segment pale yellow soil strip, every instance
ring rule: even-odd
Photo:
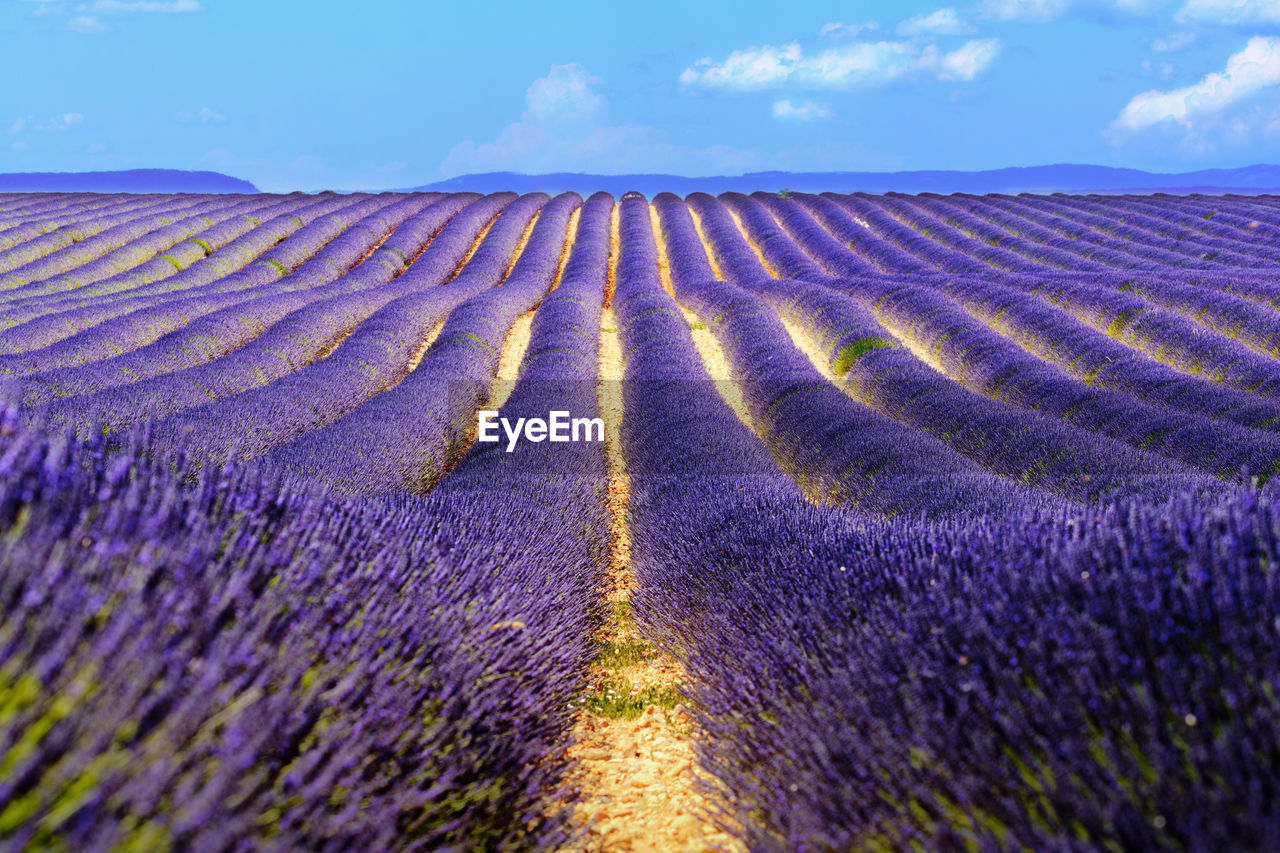
[[[696,232],[703,247],[712,270],[717,280],[727,280],[716,256],[712,245],[706,236],[699,215],[691,206],[686,205]]]
[[[411,373],[416,369],[431,346],[435,341],[443,330],[445,323],[445,319],[440,319],[419,344],[406,366],[405,375]]]
[[[320,348],[313,357],[306,364],[312,363],[323,360],[333,353],[338,347],[342,343],[353,334],[357,324],[353,325],[345,329]]]
[[[518,318],[505,338],[500,353],[498,368],[492,383],[486,409],[500,409],[510,396],[518,382],[520,367],[531,338],[531,328],[536,311],[536,307]]]
[[[779,278],[779,274],[772,268],[759,248],[749,235],[740,218],[734,210],[726,205],[725,208],[735,223],[743,238],[755,253],[764,269],[774,278]]]
[[[500,354],[498,368],[492,383],[486,407],[499,410],[509,398],[519,378],[520,369],[531,338],[531,330],[535,314],[541,302],[517,319],[504,340]],[[568,259],[576,232],[580,208],[573,210],[567,225],[566,237],[549,292],[557,287]],[[528,240],[533,224],[531,222],[516,252],[517,258]],[[503,277],[508,278],[515,263],[514,258]]]
[[[376,242],[352,267],[353,269],[361,264],[374,254],[395,232],[398,228],[391,228],[379,238]]]
[[[717,338],[698,318],[693,312],[680,307],[690,327],[691,337],[714,387],[724,401],[728,404],[740,421],[754,433],[758,431],[749,411],[740,384],[734,375],[732,367]]]
[[[876,319],[894,338],[920,360],[936,371],[947,377],[948,373],[938,356],[914,338],[906,328],[899,324],[892,322],[879,312],[875,312]]]
[[[826,354],[821,349],[812,335],[799,324],[784,316],[780,316],[780,320],[797,348],[808,357],[815,367],[825,378],[834,383],[840,384],[840,378],[832,371]]]
[[[533,230],[542,212],[538,210],[530,219],[522,233],[521,237],[514,248],[502,275],[499,281],[505,282],[521,256],[530,239]]]
[[[656,241],[660,280],[665,291],[674,299],[675,293],[672,281],[669,259],[664,235],[662,231],[659,216],[656,208],[651,202],[648,207],[652,230]]]
[[[549,292],[554,291],[559,285],[562,279],[564,271],[571,254],[572,248],[576,240],[582,207],[578,206],[571,214],[566,231],[566,237]]]
[[[492,217],[485,225],[476,236],[468,250],[451,275],[449,281],[457,277],[478,250],[483,241],[501,214],[500,212]]]
[[[691,336],[705,368],[720,396],[733,410],[742,423],[756,433],[756,428],[748,410],[740,385],[736,380],[728,359],[714,334],[698,319],[697,314],[677,304],[690,328]],[[675,298],[666,243],[661,231],[659,218],[654,206],[650,205],[650,213],[657,244],[659,272],[664,289]],[[719,278],[720,274],[719,266],[712,266]],[[695,217],[695,227],[702,231]]]
[[[695,786],[697,775],[691,742],[692,720],[677,698],[684,671],[674,659],[662,655],[639,634],[629,615],[629,599],[637,584],[630,563],[630,536],[626,521],[629,480],[619,442],[622,413],[623,358],[613,311],[606,308],[602,315],[599,385],[600,412],[606,424],[606,453],[610,470],[606,501],[612,523],[607,593],[612,615],[597,639],[602,655],[589,674],[591,688],[575,726],[575,746],[569,751],[585,799],[577,806],[574,821],[586,833],[570,850],[580,853],[607,851],[685,851],[738,850],[732,838],[701,818],[709,809]],[[612,704],[629,702],[644,709],[633,720],[604,709]],[[606,707],[591,708],[591,700]]]
[[[610,258],[606,276],[604,303],[606,307],[611,306],[616,287],[616,280],[618,261],[620,249],[620,206],[615,204],[611,212],[610,233]]]

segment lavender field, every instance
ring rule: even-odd
[[[1280,850],[1280,277],[1280,196],[891,195],[781,193],[641,196],[447,193],[276,195],[0,194],[0,847],[36,850],[577,850],[592,837],[575,743],[597,688],[602,633],[615,621],[620,584],[638,637],[676,666],[705,821],[731,850]],[[477,441],[482,410],[516,423],[563,411],[605,424],[605,441]]]

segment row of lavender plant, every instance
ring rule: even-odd
[[[1053,204],[1089,215],[1117,216],[1122,220],[1125,233],[1130,233],[1128,229],[1137,229],[1169,250],[1195,256],[1215,265],[1250,268],[1275,263],[1277,252],[1243,235],[1221,236],[1206,234],[1201,227],[1205,224],[1203,220],[1188,219],[1175,211],[1168,210],[1157,216],[1148,215],[1142,208],[1124,197],[1103,201],[1097,197],[1077,197],[1063,196],[1052,200]]]
[[[1015,199],[987,196],[953,196],[946,199],[946,203],[963,209],[993,224],[1017,234],[1039,239],[1112,267],[1129,268],[1158,265],[1167,268],[1179,268],[1187,264],[1188,258],[1157,247],[1128,240],[1119,240],[1102,231],[1048,212],[1021,198]]]
[[[327,850],[554,849],[569,841],[564,750],[570,705],[598,618],[599,542],[564,534],[566,513],[528,493],[444,494],[427,499],[333,500],[306,484],[239,468],[205,469],[164,454],[147,440],[82,445],[22,429],[9,417],[0,442],[0,671],[5,673],[0,733],[0,843],[16,849],[294,849]]]
[[[709,277],[678,275],[672,276],[677,298],[714,331],[738,377],[750,415],[767,444],[788,471],[816,495],[881,513],[926,511],[936,514],[991,511],[1024,501],[1037,502],[1041,496],[994,476],[934,438],[855,402],[825,379],[795,345],[769,304],[744,288]],[[756,270],[744,269],[752,252],[725,209],[708,196],[693,195],[688,202],[697,210],[704,231],[725,273],[748,287],[767,278],[756,261]],[[703,252],[681,201],[664,195],[661,206],[667,246],[672,254]],[[673,263],[673,272],[684,268]]]
[[[50,315],[93,302],[101,303],[118,298],[127,291],[133,296],[173,287],[181,289],[181,279],[175,284],[160,284],[266,222],[284,214],[302,210],[315,203],[315,199],[290,197],[283,200],[273,197],[260,197],[261,204],[247,211],[225,219],[172,246],[164,253],[101,280],[66,291],[53,289],[49,292],[7,300],[0,310],[0,329],[7,329],[33,318]],[[45,281],[35,286],[44,289]]]
[[[131,238],[123,235],[144,233],[149,228],[169,223],[163,220],[164,214],[204,208],[207,204],[201,197],[163,196],[146,204],[136,202],[109,209],[85,221],[66,226],[34,240],[19,244],[0,252],[0,282],[5,290],[11,290],[71,268],[119,246],[124,241]]]
[[[632,484],[633,551],[641,583],[635,611],[687,665],[700,727],[699,759],[718,778],[722,820],[755,850],[836,849],[1264,849],[1280,840],[1280,810],[1274,808],[1280,722],[1273,694],[1280,667],[1273,625],[1280,616],[1280,508],[1243,491],[1226,496],[1176,496],[1162,506],[1131,502],[1051,513],[1016,510],[1011,518],[975,517],[948,524],[876,523],[806,505],[782,477],[743,488],[698,473],[731,470],[756,453],[754,472],[767,469],[751,436],[717,400],[692,398],[698,361],[678,313],[659,287],[642,216],[628,217],[624,200],[622,257],[614,306],[628,359],[624,435]],[[700,266],[692,246],[668,230],[663,220],[675,277]],[[702,225],[715,244],[714,226],[703,213]]]
[[[5,288],[8,303],[60,289],[72,289],[101,280],[152,258],[159,252],[203,229],[238,212],[259,206],[259,202],[252,200],[236,204],[224,199],[209,201],[118,225],[44,258],[38,263],[27,264],[4,277],[1,283],[17,285]]]
[[[1194,242],[1184,246],[1182,240],[1173,239],[1143,225],[1160,225],[1149,220],[1134,222],[1131,217],[1121,215],[1107,205],[1097,204],[1080,206],[1070,203],[1066,197],[1054,197],[1049,199],[1037,198],[1034,203],[1036,207],[1103,232],[1110,240],[1140,248],[1145,247],[1145,254],[1155,256],[1151,249],[1158,250],[1160,258],[1165,258],[1173,255],[1182,257],[1181,265],[1191,265],[1204,268],[1222,268],[1226,259],[1218,260],[1214,251]]]
[[[1049,230],[1007,214],[1001,217],[998,224],[952,198],[930,194],[912,197],[895,194],[895,200],[914,207],[937,221],[970,237],[997,248],[1011,250],[1041,265],[1058,269],[1097,272],[1117,266],[1131,266],[1134,262],[1117,252],[1102,253],[1086,244],[1083,250],[1078,240],[1072,240]]]
[[[576,237],[567,233],[572,214],[582,203],[577,194],[562,194],[545,205],[520,256],[511,267],[511,248],[531,213],[546,200],[543,196],[522,196],[520,209],[499,219],[478,251],[445,293],[412,298],[398,310],[412,317],[415,326],[424,330],[443,319],[443,327],[416,367],[395,386],[365,402],[345,416],[303,434],[268,455],[267,461],[319,478],[345,493],[376,493],[400,489],[417,492],[429,490],[469,446],[476,433],[477,411],[489,397],[504,341],[516,320],[535,306],[551,289],[567,241],[572,243],[571,266],[576,258],[595,258],[602,232],[606,241],[611,200],[599,195],[581,211]],[[387,319],[398,329],[406,324],[394,314]]]
[[[851,298],[827,288],[798,281],[776,281],[755,289],[781,313],[811,337],[838,385],[856,399],[907,426],[924,431],[993,472],[1086,503],[1113,494],[1158,496],[1176,489],[1210,488],[1206,477],[1183,464],[1060,421],[1049,411],[1026,409],[970,389],[926,365],[889,334],[866,309]],[[1280,442],[1269,442],[1272,463],[1280,463]]]
[[[876,264],[856,253],[844,239],[850,225],[860,228],[847,217],[841,222],[828,218],[836,228],[832,230],[825,229],[814,213],[808,210],[789,195],[785,198],[773,193],[752,193],[752,200],[767,208],[792,242],[803,249],[826,275],[838,277],[881,274],[882,270]]]
[[[449,294],[433,298],[428,310],[412,295],[401,299],[413,300],[408,312],[394,301],[371,318],[325,358],[266,385],[173,415],[156,427],[167,440],[182,443],[200,455],[221,456],[228,453],[252,459],[346,415],[371,400],[375,409],[388,394],[402,393],[403,379],[421,375],[410,363],[432,326],[467,294],[494,286],[501,280],[520,237],[547,199],[543,194],[529,194],[507,205],[466,267]],[[530,239],[535,255],[552,255],[552,269],[564,242],[568,210],[561,217],[549,216],[536,244]],[[431,348],[435,352],[444,342],[443,334]],[[361,442],[369,442],[371,434],[361,434]],[[361,444],[363,452],[370,452],[372,445]],[[423,418],[418,410],[408,418]],[[568,206],[562,202],[552,214]],[[407,417],[402,413],[394,425]]]
[[[1012,277],[1006,283],[1026,294],[1035,295],[1060,308],[1070,316],[1186,374],[1204,376],[1227,387],[1271,398],[1280,397],[1280,365],[1227,336],[1213,332],[1178,312],[1161,309],[1138,297],[1090,280],[1074,281],[1054,277],[1023,279]]]
[[[259,285],[279,277],[294,248],[314,239],[315,232],[332,225],[332,221],[317,222],[346,207],[367,211],[377,207],[374,200],[329,197],[311,201],[303,207],[291,207],[235,237],[218,250],[164,281],[111,300],[87,299],[65,310],[26,319],[17,326],[0,331],[0,354],[13,355],[48,347],[109,320],[164,304],[170,291],[186,290],[190,296],[205,286],[216,293],[220,287],[229,292]],[[226,226],[232,231],[239,229],[234,220]]]
[[[378,215],[387,205],[383,200],[368,199],[320,216],[262,254],[238,272],[220,279],[205,292],[167,295],[151,307],[136,309],[36,350],[0,357],[0,371],[19,376],[74,367],[135,350],[212,312],[281,292],[309,291],[333,281],[360,261],[385,233],[353,225],[363,222],[375,229],[385,225]],[[45,385],[37,376],[29,384],[35,389]],[[254,324],[260,333],[263,324]],[[21,326],[12,331],[21,334]]]
[[[0,235],[13,228],[37,222],[48,222],[51,216],[63,216],[111,204],[111,197],[89,194],[34,193],[30,194],[8,194],[0,208]]]
[[[23,264],[44,252],[55,250],[101,228],[93,223],[96,216],[141,208],[161,202],[166,198],[162,195],[104,195],[94,197],[82,203],[70,203],[64,209],[46,210],[44,214],[29,220],[13,223],[0,234],[0,252],[7,252],[17,246],[35,241],[36,254],[24,256]]]
[[[9,311],[18,306],[28,308],[36,304],[55,305],[74,298],[101,297],[173,274],[208,254],[212,246],[207,236],[219,237],[221,231],[218,226],[230,220],[259,224],[264,211],[275,208],[283,211],[299,205],[297,199],[282,203],[270,196],[254,196],[234,205],[228,204],[184,218],[144,234],[114,251],[62,273],[25,286],[7,295],[5,306]]]
[[[436,202],[406,220],[383,244],[345,277],[368,286],[350,291],[345,283],[328,298],[300,299],[296,292],[270,296],[217,312],[128,355],[80,368],[79,387],[95,387],[99,390],[50,402],[43,414],[54,423],[74,425],[78,434],[162,417],[261,386],[322,358],[380,309],[408,294],[443,283],[452,275],[484,227],[512,197],[500,194],[481,198],[457,193]],[[259,326],[263,316],[278,316],[281,301],[285,307],[303,303],[246,344],[219,356],[220,345],[245,333],[246,327]],[[139,376],[160,373],[146,380]]]
[[[917,274],[937,272],[937,267],[927,263],[891,240],[883,239],[869,227],[859,223],[848,209],[823,195],[797,193],[789,196],[789,201],[805,210],[829,233],[851,252],[880,270],[890,273],[912,273]]]
[[[1144,449],[1225,478],[1245,473],[1265,478],[1276,472],[1280,454],[1276,436],[1259,430],[1279,422],[1280,410],[1274,402],[1188,377],[1133,352],[1104,336],[1057,334],[1057,322],[1047,315],[1032,329],[1005,338],[1009,326],[1017,324],[1028,307],[1026,297],[988,282],[948,282],[941,293],[927,284],[846,280],[832,286],[874,313],[878,321],[921,349],[953,381],[1004,403],[1064,420],[1077,428]],[[1036,340],[1074,343],[1069,353],[1037,352]]]
[[[842,281],[838,288],[861,294],[868,307],[896,309],[899,327],[913,328],[917,340],[942,342],[953,355],[949,363],[957,368],[951,375],[968,383],[978,379],[983,393],[996,393],[1036,409],[1044,404],[1047,380],[1058,386],[1057,395],[1085,393],[1094,399],[1093,406],[1051,406],[1047,409],[1072,418],[1074,423],[1099,430],[1097,415],[1108,410],[1119,416],[1118,400],[1085,388],[1041,364],[1000,341],[936,299],[902,303],[900,293],[885,306],[883,300],[896,289],[864,279]],[[1188,427],[1199,433],[1224,431],[1202,421],[1171,430],[1168,416],[1140,405],[1125,406],[1132,410],[1133,418],[1108,417],[1103,432],[1142,447],[1148,447],[1224,476],[1248,470],[1265,479],[1276,469],[1277,457],[1271,439],[1236,432],[1227,443],[1185,442]],[[1231,413],[1250,426],[1265,426],[1274,422],[1275,412],[1260,416],[1259,411],[1274,407],[1247,395],[1206,388],[1139,358],[1136,371],[1128,369],[1135,358],[1122,347],[1104,345],[1103,351],[1083,359],[1078,351],[1069,360],[1072,370],[1092,383],[1105,382],[1096,366],[1100,356],[1112,362],[1104,370],[1124,378],[1120,389],[1131,393],[1141,387],[1140,396],[1162,405],[1174,401],[1192,411],[1215,416]],[[1029,310],[1024,300],[1004,299],[990,317],[1006,320]],[[972,279],[947,285],[949,292],[998,289],[999,285]],[[1070,325],[1046,315],[1037,327],[1061,338]],[[993,346],[1005,351],[1005,363],[984,356],[973,369],[973,352]],[[1001,388],[999,383],[1012,374],[1016,363],[1018,381],[1042,385],[1032,394],[1028,385]],[[1060,282],[1084,280],[1058,273],[1049,281]],[[997,366],[1001,367],[994,381],[979,379]],[[1027,287],[1040,287],[1045,278],[1026,278]],[[1112,275],[1110,281],[1132,282],[1131,275]],[[748,277],[744,279],[768,283],[768,278]],[[740,206],[750,202],[740,196],[735,202]],[[741,250],[738,256],[749,261],[749,254]],[[1005,282],[1025,281],[1012,275]],[[1087,281],[1098,280],[1095,273]]]
[[[933,268],[948,273],[978,273],[990,271],[990,266],[954,248],[940,244],[900,221],[873,201],[871,197],[858,194],[844,195],[823,192],[823,197],[832,201],[854,215],[879,238],[897,246]]]
[[[1275,633],[1280,615],[1280,506],[1249,491],[1223,498],[1172,496],[1163,504],[1123,503],[1046,515],[1025,511],[1006,518],[979,517],[945,526],[854,522],[792,501],[738,498],[732,510],[691,501],[637,526],[636,550],[663,554],[644,563],[636,616],[661,623],[668,646],[682,651],[703,736],[698,757],[726,791],[722,819],[755,850],[1029,849],[1264,850],[1280,842],[1277,776],[1280,724],[1274,692],[1280,669]]]
[[[367,254],[382,240],[405,242],[417,250],[469,199],[461,196],[422,208],[420,201],[407,201],[391,205],[361,219],[276,286],[284,292],[267,293],[208,314],[141,348],[112,357],[76,366],[35,373],[8,385],[30,407],[80,395],[85,395],[202,365],[261,340],[268,330],[274,331],[267,343],[286,344],[292,339],[286,330],[276,328],[288,318],[301,314],[304,335],[317,335],[316,352],[342,334],[340,327],[326,337],[324,326],[306,328],[306,318],[316,319],[310,310],[349,296],[368,296],[404,269],[400,251]],[[306,351],[305,340],[298,340],[296,351],[302,356]],[[264,374],[258,383],[269,381]],[[291,331],[299,332],[295,322]]]
[[[1092,228],[1083,228],[1079,223],[1046,214],[1038,206],[1033,213],[1028,204],[1017,212],[1071,234],[1073,239],[1068,245],[1092,259],[1101,257],[1115,265],[1140,266],[1157,265],[1170,268],[1197,267],[1221,267],[1199,255],[1175,252],[1164,247],[1159,237],[1102,216],[1092,222]],[[930,199],[908,199],[904,197],[903,203],[925,206],[941,215],[948,215],[947,207]],[[1123,230],[1124,238],[1118,239],[1118,234],[1110,233],[1115,229]],[[1079,267],[1070,265],[1058,265],[1064,269],[1075,269]],[[950,223],[958,218],[953,214],[947,217]],[[1136,263],[1124,261],[1129,258],[1136,258]],[[1021,217],[1014,217],[1016,223]]]

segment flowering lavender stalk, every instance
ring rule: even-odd
[[[508,196],[490,196],[477,200],[472,195],[456,194],[433,204],[407,222],[347,277],[366,278],[369,287],[324,298],[293,311],[244,346],[205,362],[151,378],[52,403],[46,413],[52,422],[73,424],[81,435],[105,426],[111,428],[142,420],[155,419],[268,384],[325,356],[354,334],[355,344],[368,335],[405,334],[416,325],[405,322],[405,332],[396,331],[389,316],[396,315],[408,296],[439,285],[451,275],[481,230],[508,201]],[[142,369],[151,360],[189,358],[200,349],[202,335],[215,337],[221,326],[258,318],[261,310],[250,304],[218,320],[216,312],[182,333],[174,333],[135,353]],[[364,325],[391,303],[400,306]],[[106,384],[113,372],[108,369],[99,381]],[[413,246],[426,246],[420,257]],[[411,267],[404,267],[405,259],[415,259]]]
[[[816,496],[880,513],[977,511],[1041,499],[1028,491],[982,471],[980,467],[924,433],[898,425],[890,419],[859,404],[831,385],[795,346],[773,310],[759,297],[730,283],[704,279],[675,278],[673,282],[677,298],[697,315],[716,335],[740,381],[745,403],[764,441],[783,467]],[[689,244],[693,225],[678,200],[666,196],[659,212],[672,227],[665,232],[671,245]],[[726,259],[734,252],[717,241],[733,236],[708,224],[707,234],[717,255]]]
[[[373,210],[353,206],[352,212],[340,211],[326,215],[299,229],[292,240],[281,241],[239,272],[219,283],[222,291],[196,297],[189,294],[171,298],[151,308],[140,309],[92,327],[41,349],[0,357],[0,372],[18,376],[44,371],[81,365],[142,347],[208,313],[275,292],[306,290],[331,282],[356,263],[377,238],[367,233],[353,232],[351,237],[364,242],[352,244],[351,239],[337,241],[354,223],[376,212],[377,202],[370,200]],[[334,264],[327,257],[310,266],[306,264],[333,241]]]
[[[336,501],[300,481],[269,478],[250,468],[206,469],[160,454],[148,440],[127,437],[121,446],[78,445],[19,429],[9,417],[0,446],[0,615],[0,671],[5,672],[5,714],[0,720],[0,839],[6,846],[81,849],[553,849],[567,842],[564,746],[598,614],[599,542],[565,534],[566,515],[544,507],[535,495],[450,493],[423,500]]]
[[[180,197],[167,197],[146,206],[132,207],[124,212],[110,211],[87,222],[65,227],[43,238],[0,252],[0,290],[10,290],[72,268],[120,245],[130,237],[160,225],[169,224],[163,214],[179,213],[204,206],[202,200]]]
[[[888,239],[882,238],[859,218],[855,218],[851,211],[825,195],[797,193],[792,196],[796,203],[805,208],[831,235],[852,252],[880,270],[891,273],[920,273],[937,272],[936,267],[921,260]]]
[[[545,195],[524,196],[496,222],[476,254],[442,295],[425,294],[402,307],[393,304],[387,308],[410,313],[415,319],[412,326],[393,316],[395,327],[417,330],[417,338],[404,340],[406,348],[415,345],[436,322],[448,319],[415,368],[405,376],[402,360],[394,378],[402,380],[336,419],[326,418],[323,426],[287,436],[291,441],[269,455],[265,461],[317,477],[344,493],[371,494],[396,490],[427,492],[474,440],[477,414],[489,394],[504,339],[518,317],[536,305],[552,285],[572,212],[582,201],[576,194],[562,194],[545,205],[518,260],[511,266],[512,252],[532,213],[545,202]],[[579,226],[589,234],[607,225],[609,209],[599,201],[583,211]]]
[[[430,371],[409,373],[407,386],[402,381],[429,330],[456,302],[439,297],[405,323],[402,304],[390,303],[326,358],[267,385],[167,418],[157,429],[168,441],[180,442],[197,454],[219,458],[230,454],[251,459],[343,417],[359,406],[373,412],[390,400],[409,399],[419,383],[433,389],[439,383]],[[497,284],[527,224],[547,200],[544,194],[529,194],[507,206],[457,280],[462,294],[469,284],[461,278],[471,269],[471,286],[481,290]],[[412,416],[403,410],[386,422],[382,429],[405,429],[405,421],[421,420],[424,407],[414,407]],[[554,217],[549,217],[547,229],[559,243],[545,250],[557,253],[565,238],[566,211],[557,231]],[[448,357],[440,354],[454,339],[443,333],[433,346],[432,365]],[[477,330],[468,326],[459,336],[471,339]],[[361,446],[367,447],[372,433],[360,433]],[[463,358],[463,367],[484,368]],[[514,315],[498,333],[504,336]],[[372,397],[371,408],[361,406]]]
[[[196,289],[207,286],[210,291],[233,291],[262,283],[269,272],[255,269],[245,270],[260,260],[278,274],[279,270],[269,262],[284,263],[263,254],[282,247],[287,250],[293,240],[311,239],[298,233],[317,220],[348,205],[348,199],[325,198],[300,208],[285,211],[262,223],[253,223],[251,228],[207,257],[171,277],[163,285],[107,301],[91,300],[77,304],[66,310],[31,318],[17,327],[0,331],[0,353],[9,354],[28,352],[52,345],[102,322],[163,303],[167,293],[185,290],[188,295],[204,292]],[[376,201],[356,201],[355,205],[372,209]]]
[[[150,230],[116,250],[66,272],[28,285],[6,294],[5,306],[29,306],[38,301],[46,304],[67,298],[69,291],[76,291],[75,296],[82,297],[89,294],[100,296],[118,292],[138,281],[137,269],[157,261],[166,261],[167,270],[159,268],[164,275],[171,275],[191,262],[183,259],[184,249],[191,251],[220,224],[234,218],[260,214],[264,210],[279,204],[273,198],[260,196],[250,198],[237,204],[220,203],[156,229]],[[197,256],[204,257],[206,250]]]

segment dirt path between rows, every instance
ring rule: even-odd
[[[682,703],[680,691],[685,674],[680,664],[646,641],[630,617],[630,598],[637,582],[631,566],[629,531],[626,522],[629,480],[619,442],[622,413],[622,355],[614,313],[607,307],[602,315],[599,382],[601,413],[606,425],[606,451],[609,464],[608,506],[611,518],[611,538],[607,596],[610,606],[610,617],[596,639],[599,654],[589,674],[590,687],[582,700],[570,756],[576,765],[577,783],[586,796],[576,809],[574,822],[585,833],[576,845],[568,849],[576,853],[738,850],[735,841],[704,818],[710,807],[696,785],[698,775],[692,746],[693,724]],[[611,297],[617,246],[615,239],[606,298]]]

